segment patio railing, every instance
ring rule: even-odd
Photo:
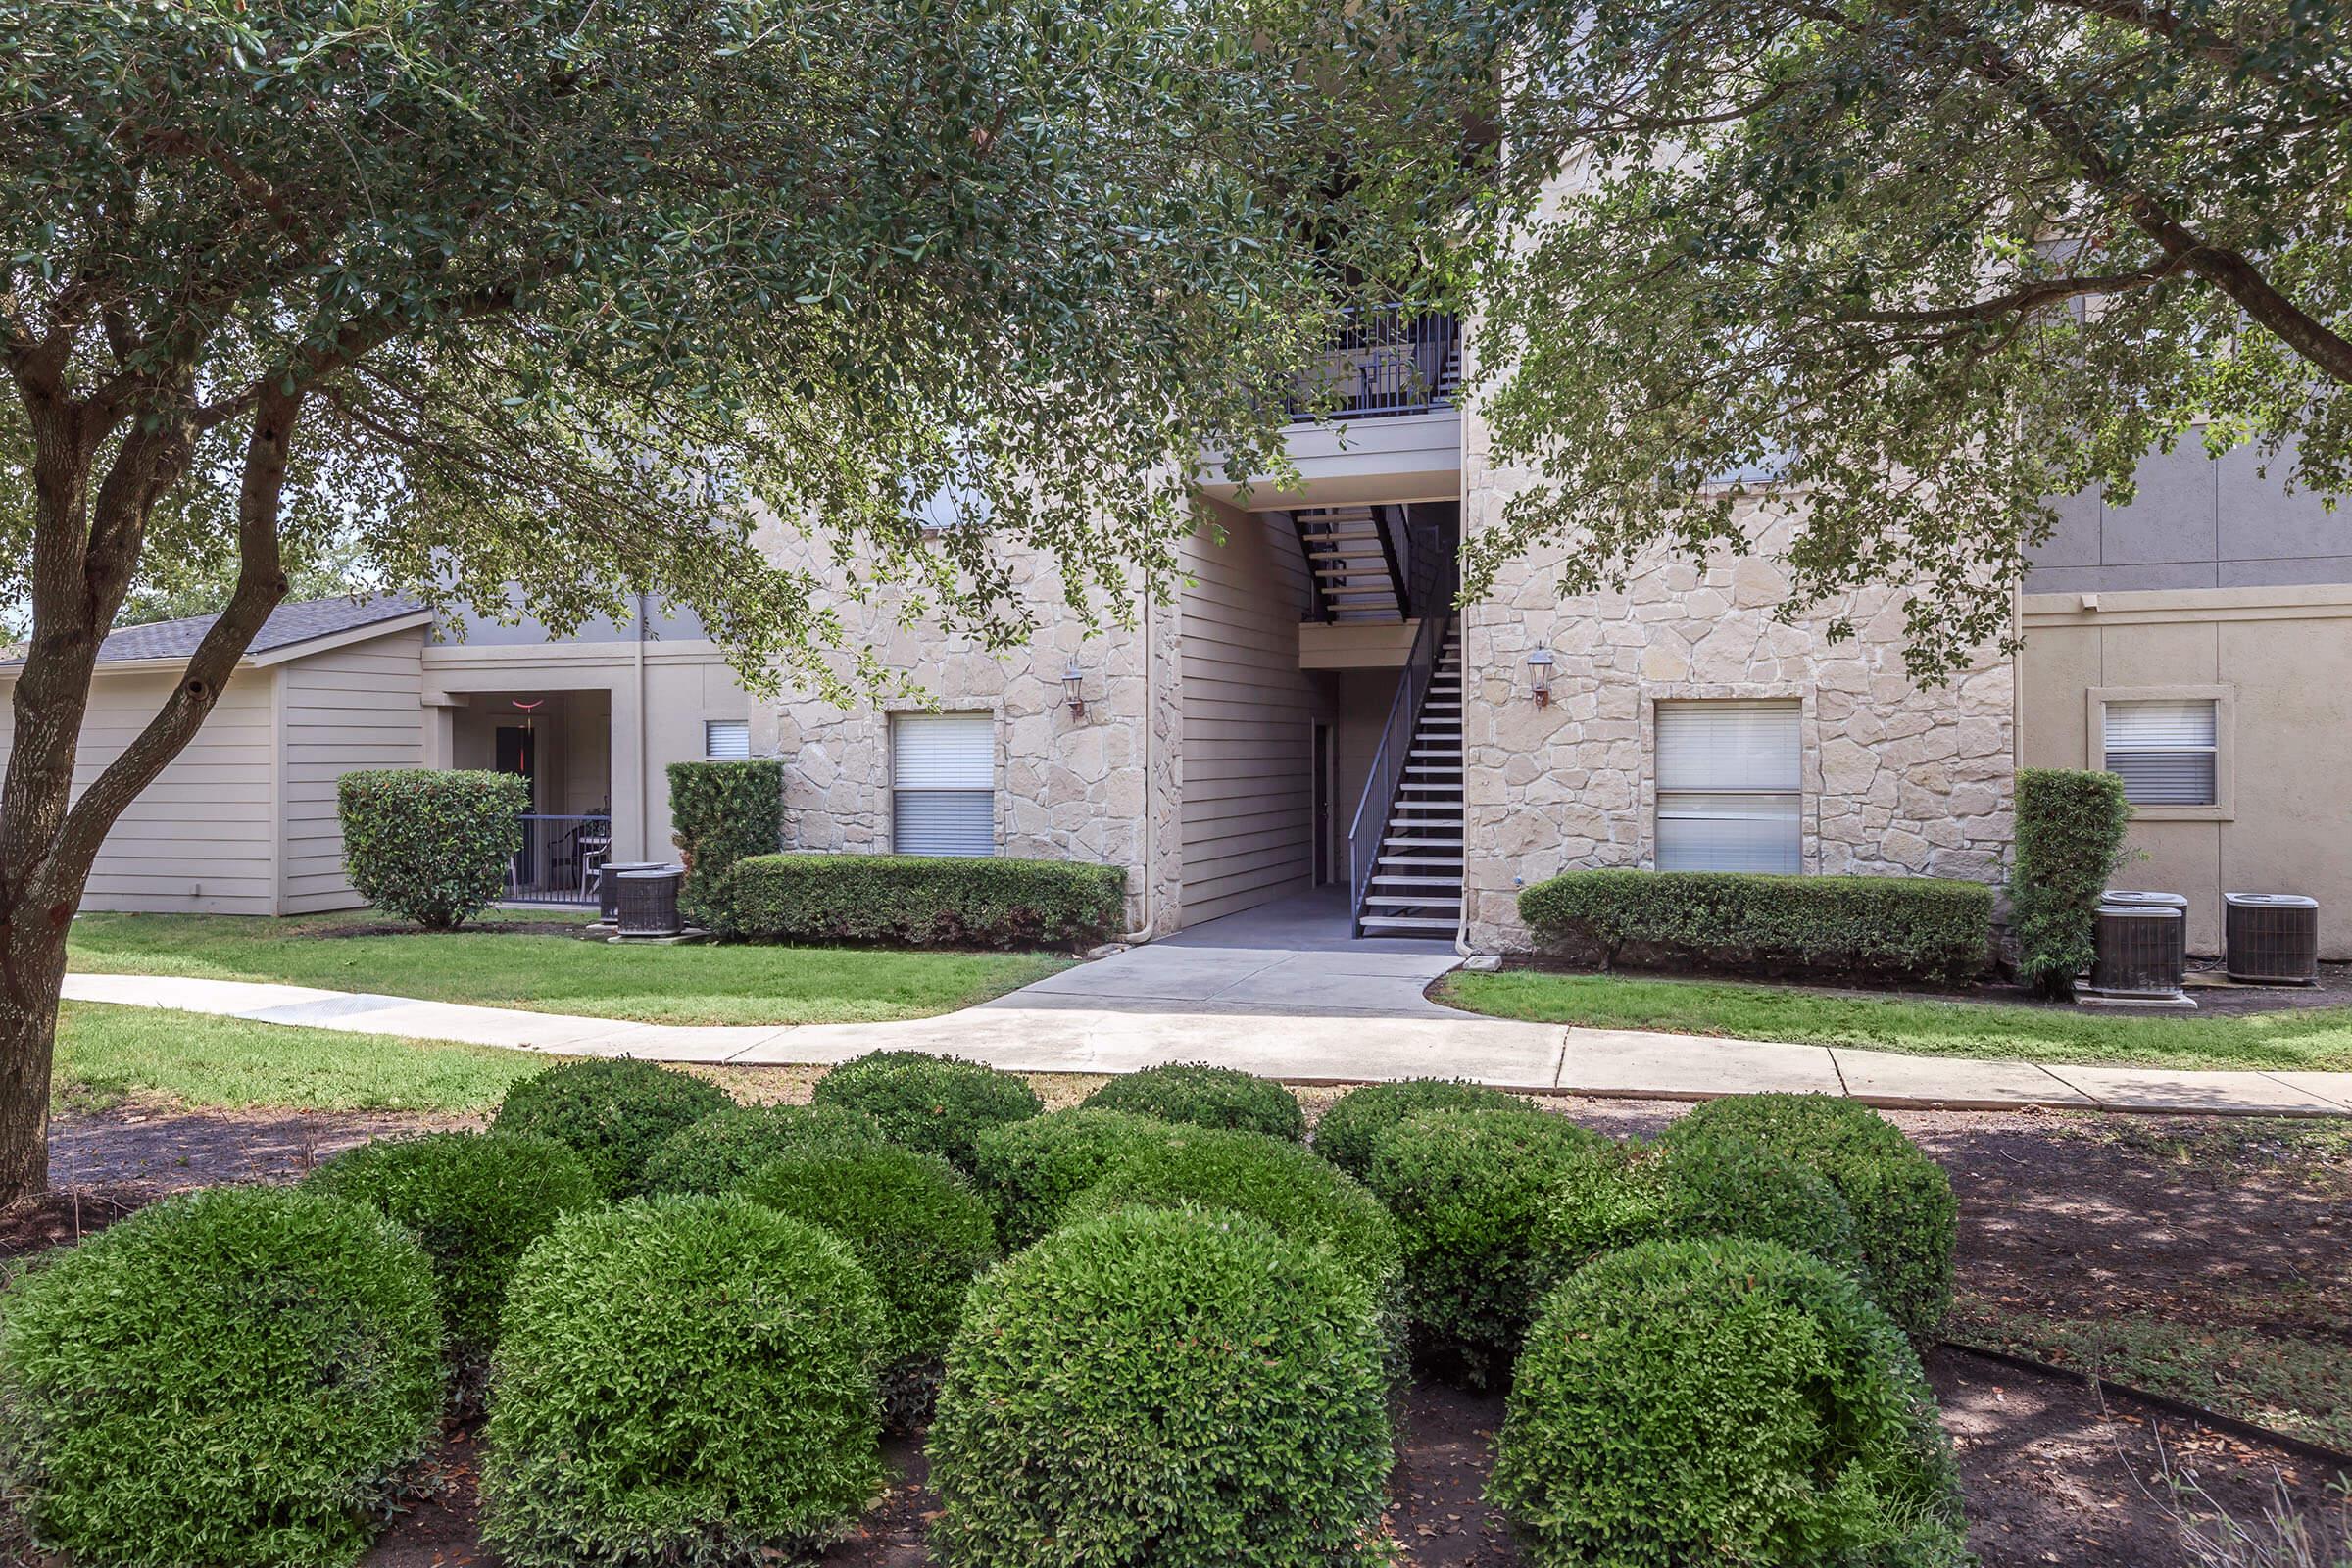
[[[1439,313],[1407,318],[1402,307],[1387,306],[1351,311],[1316,371],[1301,379],[1289,400],[1288,415],[1295,422],[1321,414],[1336,419],[1367,418],[1424,413],[1447,404],[1460,378],[1460,339],[1458,319]]]
[[[609,815],[525,813],[517,817],[523,831],[523,844],[510,859],[507,900],[514,903],[596,906],[599,869],[610,857],[612,835]]]

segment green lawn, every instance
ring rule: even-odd
[[[1440,999],[1469,1010],[1522,1020],[1598,1027],[1652,1029],[1740,1038],[1867,1048],[1913,1054],[2023,1059],[2052,1063],[2112,1063],[2189,1069],[2352,1070],[2352,1007],[2303,1008],[2235,1016],[2121,1016],[2064,1007],[1863,996],[1791,987],[1508,969],[1499,973],[1452,975],[1444,984]]]
[[[123,1101],[168,1101],[189,1108],[245,1109],[264,1107],[323,1111],[485,1112],[494,1108],[510,1083],[551,1065],[546,1055],[495,1048],[293,1027],[147,1007],[66,1003],[61,1009],[52,1098],[61,1108],[89,1110]]]
[[[264,981],[650,1022],[692,1024],[786,1024],[887,1021],[939,1015],[991,999],[1063,968],[1069,959],[1042,954],[910,952],[740,945],[618,946],[571,935],[514,930],[546,915],[495,915],[478,930],[369,934],[385,922],[364,911],[293,918],[92,913],[74,920],[70,949],[70,966],[79,971]]]

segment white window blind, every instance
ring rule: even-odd
[[[2210,699],[2110,700],[2103,704],[2103,753],[2105,769],[2122,777],[2126,798],[2131,804],[2207,806],[2217,804],[2218,704]]]
[[[751,755],[748,720],[730,719],[705,720],[705,758],[711,760],[748,760]]]
[[[1656,710],[1657,801],[1657,866],[1663,870],[1710,870],[1795,873],[1801,870],[1801,747],[1797,702],[1680,701],[1659,703]]]
[[[994,789],[994,721],[990,714],[903,713],[892,716],[893,837],[896,853],[911,855],[984,857],[995,855]]]

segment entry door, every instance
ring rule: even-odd
[[[1329,724],[1315,723],[1312,730],[1314,882],[1317,886],[1329,885],[1333,880],[1335,820],[1333,729]]]
[[[500,724],[496,730],[494,766],[497,771],[516,775],[534,783],[532,794],[535,803],[536,753],[535,734],[530,727],[519,724]]]

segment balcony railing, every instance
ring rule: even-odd
[[[1288,401],[1288,415],[1295,422],[1320,416],[1340,419],[1359,419],[1418,414],[1448,405],[1460,379],[1460,336],[1457,318],[1442,314],[1407,316],[1401,306],[1353,309],[1316,369],[1302,378]]]
[[[612,835],[610,815],[526,813],[517,817],[522,830],[522,846],[510,858],[506,900],[513,903],[595,906],[598,902],[598,883],[603,863],[610,858]]]

